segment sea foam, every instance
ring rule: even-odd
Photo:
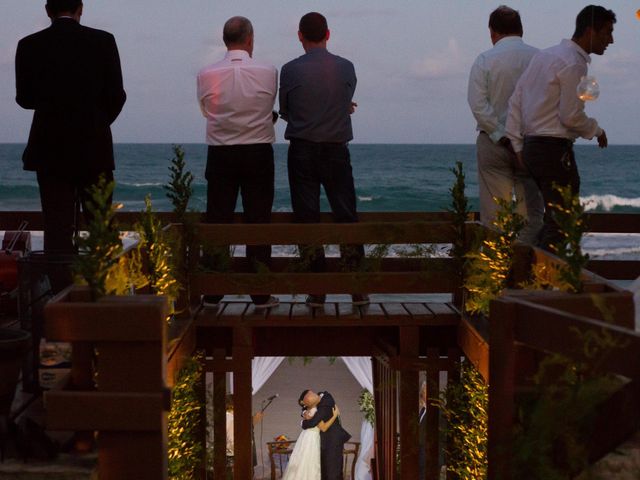
[[[603,195],[592,195],[581,197],[581,201],[584,206],[586,211],[601,210],[610,211],[616,207],[625,207],[640,208],[640,198],[627,198],[609,194]]]

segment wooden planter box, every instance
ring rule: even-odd
[[[167,415],[170,404],[170,391],[166,385],[167,355],[167,323],[168,307],[166,298],[150,295],[122,296],[106,296],[91,303],[88,289],[74,286],[63,291],[45,307],[45,336],[50,340],[71,342],[73,347],[71,390],[46,392],[47,427],[54,430],[98,431],[99,471],[101,480],[118,478],[163,479],[167,474],[166,455]]]

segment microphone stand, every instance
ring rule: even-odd
[[[273,401],[274,400],[279,397],[274,397],[270,399],[269,399],[267,403],[261,407],[261,413],[263,413],[270,405]],[[262,403],[264,404],[265,400],[264,399]]]
[[[260,451],[260,457],[261,468],[264,469],[264,460],[262,444],[263,440],[263,423],[261,420],[260,425],[260,442],[261,446]],[[262,405],[261,408],[260,413],[264,413],[264,411],[268,408],[275,398],[279,398],[276,396],[272,397],[274,398],[269,399],[267,403],[265,405],[265,400],[262,401]],[[252,436],[254,430],[252,426]],[[255,445],[255,440],[254,443]]]

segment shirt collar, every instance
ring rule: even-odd
[[[252,57],[250,57],[248,52],[244,50],[228,50],[225,54],[225,59],[233,60],[234,59],[249,59]]]
[[[512,36],[508,36],[504,37],[497,42],[494,46],[497,46],[501,44],[512,43],[523,43],[522,37],[515,35],[510,35]]]
[[[582,56],[587,63],[591,63],[591,58],[589,54],[580,47],[577,43],[570,39],[562,39],[562,44],[566,46],[569,46],[569,48],[573,48],[576,52]]]
[[[311,54],[326,53],[328,50],[326,48],[322,47],[312,47],[305,53],[307,54]]]

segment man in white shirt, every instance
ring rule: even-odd
[[[223,39],[227,49],[224,59],[201,70],[197,78],[197,94],[202,112],[207,121],[208,156],[205,176],[208,181],[207,204],[207,221],[211,223],[232,223],[238,194],[241,193],[244,219],[246,223],[269,223],[274,195],[274,158],[272,145],[275,140],[273,108],[277,91],[277,69],[273,66],[253,60],[254,33],[251,22],[243,17],[232,17],[224,24]],[[271,258],[271,245],[254,246],[248,245],[246,249],[248,259],[256,270],[259,264],[268,266]],[[279,299],[266,295],[253,295],[252,299],[257,308],[267,308],[277,304]],[[217,305],[222,298],[219,294],[203,297],[203,303],[207,306]]]
[[[512,200],[515,191],[517,211],[528,221],[520,235],[521,240],[528,243],[535,243],[542,224],[543,207],[542,198],[534,181],[526,170],[518,167],[515,155],[505,132],[508,102],[518,80],[538,50],[524,43],[522,39],[523,29],[519,12],[505,6],[500,6],[491,13],[489,20],[489,30],[493,48],[480,54],[475,61],[470,72],[468,91],[468,103],[477,122],[478,137],[476,142],[477,148],[478,177],[480,204],[480,221],[486,225],[493,225],[498,207],[496,199]]]
[[[581,78],[587,75],[591,52],[601,56],[609,44],[613,43],[613,26],[616,21],[615,13],[602,7],[590,5],[577,15],[575,32],[571,40],[564,39],[560,44],[537,53],[520,79],[510,100],[506,130],[516,153],[530,171],[542,192],[545,207],[544,222],[539,244],[548,249],[559,241],[562,235],[553,217],[554,205],[561,203],[561,198],[554,185],[571,187],[574,194],[579,194],[580,181],[573,150],[573,143],[578,136],[589,140],[596,136],[600,148],[605,148],[608,143],[606,134],[595,119],[588,117],[584,111],[584,102],[577,91]]]

